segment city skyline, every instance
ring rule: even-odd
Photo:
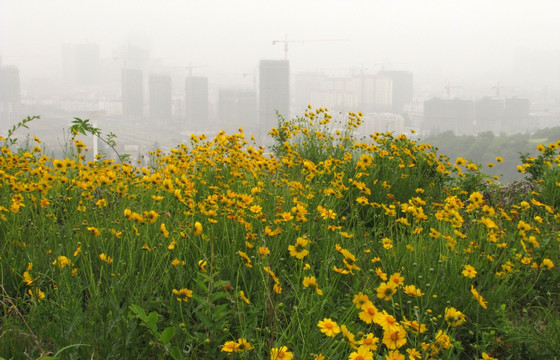
[[[243,0],[234,3],[218,0],[206,3],[169,1],[164,4],[147,0],[140,5],[127,0],[118,2],[54,0],[50,2],[5,0],[0,5],[0,54],[4,65],[17,65],[25,76],[37,77],[53,71],[60,71],[60,47],[66,43],[99,43],[101,58],[112,58],[116,50],[129,44],[147,49],[154,59],[160,59],[165,66],[182,67],[191,64],[200,66],[196,73],[228,83],[243,82],[242,74],[256,71],[260,59],[284,59],[285,35],[289,42],[289,57],[293,72],[327,70],[332,73],[349,71],[410,70],[422,81],[425,77],[439,77],[458,80],[489,76],[504,78],[516,70],[516,52],[547,52],[560,54],[556,37],[560,30],[560,3],[544,0],[530,2],[497,0],[491,1],[450,2],[438,0],[392,2],[388,1],[287,1],[280,3]]]

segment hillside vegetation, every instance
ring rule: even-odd
[[[0,167],[0,356],[6,359],[167,359],[474,359],[551,359],[560,357],[560,211],[560,140],[537,145],[537,156],[524,158],[516,167],[527,179],[513,186],[503,187],[462,156],[451,161],[431,146],[397,134],[377,133],[359,142],[352,135],[361,122],[361,114],[349,113],[346,123],[334,124],[327,110],[310,108],[295,120],[283,120],[270,132],[276,143],[270,151],[260,146],[241,130],[235,134],[220,133],[212,139],[194,135],[186,142],[166,151],[154,150],[149,166],[128,163],[124,154],[118,154],[120,162],[102,158],[86,162],[87,148],[79,138],[92,133],[114,148],[117,140],[77,118],[71,128],[68,157],[60,159],[44,155],[39,138],[28,148],[18,148],[13,129],[2,140]],[[500,165],[500,154],[494,154],[494,163]]]

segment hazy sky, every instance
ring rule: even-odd
[[[102,57],[111,57],[112,50],[128,42],[149,48],[153,57],[164,59],[165,64],[182,66],[190,63],[205,66],[195,71],[201,74],[226,74],[233,76],[256,71],[259,59],[283,59],[283,44],[272,45],[273,40],[283,39],[286,33],[291,40],[317,40],[344,39],[346,41],[289,43],[289,57],[293,71],[325,69],[335,71],[364,68],[373,73],[382,66],[420,71],[460,72],[464,74],[511,70],[514,48],[558,49],[560,44],[560,1],[554,0],[313,0],[199,0],[0,0],[0,55],[4,64],[19,64],[21,75],[41,75],[40,64],[49,64],[53,67],[60,62],[61,44],[87,42],[100,43]]]

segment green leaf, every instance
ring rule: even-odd
[[[148,316],[145,322],[151,330],[157,331],[157,327],[158,313],[156,312],[151,312]]]
[[[170,344],[170,340],[175,336],[176,328],[174,327],[168,327],[163,330],[163,331],[159,336],[159,340],[165,345],[166,345]]]
[[[212,321],[207,315],[202,312],[197,312],[196,315],[199,320],[208,328],[210,328],[210,329],[214,327],[214,325]]]
[[[138,305],[134,304],[129,305],[129,309],[141,319],[141,320],[146,321],[147,317],[145,312],[143,308]]]
[[[181,350],[176,346],[174,346],[169,349],[169,353],[172,358],[176,360],[184,358],[182,356]]]

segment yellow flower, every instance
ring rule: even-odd
[[[465,277],[472,278],[476,277],[477,273],[477,272],[473,266],[469,265],[464,265],[464,269],[462,272],[462,273]]]
[[[387,355],[385,355],[386,360],[405,360],[405,355],[400,353],[398,350],[390,350]]]
[[[336,322],[332,321],[332,319],[328,318],[324,318],[323,320],[319,321],[317,325],[321,330],[322,333],[329,337],[334,337],[340,332],[340,328]]]
[[[296,244],[294,245],[290,245],[289,244],[288,249],[290,253],[290,256],[295,257],[298,259],[302,259],[309,254],[309,252],[305,247],[309,244],[309,240],[303,237],[298,237],[296,240]]]
[[[554,265],[553,261],[548,258],[545,258],[542,263],[542,267],[545,267],[550,270],[551,269],[555,266]]]
[[[287,346],[283,346],[279,348],[273,348],[271,349],[270,358],[272,360],[289,360],[293,359],[294,356],[292,352],[289,352]]]
[[[499,360],[496,358],[492,357],[487,354],[488,353],[483,352],[482,354],[482,358],[479,360]]]
[[[357,350],[358,351],[352,352],[349,356],[348,360],[373,360],[373,354],[368,348],[364,346],[360,346]]]
[[[363,304],[360,310],[362,310],[359,314],[359,318],[367,324],[371,324],[374,320],[375,315],[379,312],[379,311],[371,301],[369,301]]]
[[[352,300],[355,305],[357,309],[359,309],[365,304],[370,301],[369,297],[361,292],[353,296],[355,297]]]
[[[403,287],[405,294],[415,297],[420,297],[424,295],[424,293],[419,289],[414,286],[416,285],[408,285]]]
[[[239,344],[233,341],[226,341],[221,347],[221,351],[230,353],[233,352],[238,352],[239,350]]]
[[[384,331],[383,339],[382,341],[388,349],[393,350],[401,347],[405,345],[407,341],[406,332],[403,327],[399,327],[394,330]]]
[[[445,309],[445,319],[448,323],[449,325],[453,326],[457,326],[465,322],[465,315],[453,307],[450,307]]]
[[[400,326],[396,319],[391,315],[384,310],[381,312],[379,312],[374,316],[373,321],[374,322],[380,326],[386,331],[393,331],[398,330]]]
[[[389,281],[390,282],[384,282],[379,285],[376,290],[377,292],[377,297],[384,300],[389,301],[396,292],[397,290],[398,285],[393,282]]]
[[[37,299],[38,302],[44,299],[45,297],[45,293],[39,289],[37,288],[34,293],[31,289],[28,290],[28,294],[34,298]]]
[[[113,261],[112,257],[108,256],[104,253],[101,253],[99,256],[100,260],[106,262],[107,264],[111,264]]]
[[[58,265],[59,268],[63,268],[71,264],[69,260],[66,256],[58,256],[56,260],[51,263],[54,265]]]
[[[245,296],[244,291],[240,290],[242,291],[239,291],[239,296],[246,304],[250,304],[250,303],[249,299]]]
[[[476,301],[478,301],[481,306],[485,309],[487,309],[487,303],[484,299],[472,285],[471,286],[471,292]]]
[[[379,338],[375,337],[373,333],[368,333],[365,337],[360,340],[358,344],[362,347],[368,348],[371,351],[376,351],[378,347],[377,343],[379,342]]]
[[[193,293],[193,291],[186,288],[182,288],[178,290],[174,289],[172,290],[173,294],[180,296],[180,297],[177,298],[177,301],[182,302],[186,302],[192,297]]]
[[[247,267],[252,268],[251,260],[246,253],[242,251],[238,251],[239,256],[244,260],[244,263]]]
[[[200,235],[202,233],[203,229],[202,225],[201,223],[197,221],[194,225],[194,229],[195,229],[193,234],[196,236]]]
[[[168,238],[169,236],[169,232],[166,228],[165,224],[163,223],[161,223],[160,227],[160,231],[161,231],[164,238]]]
[[[258,251],[261,256],[265,256],[269,254],[270,253],[270,249],[269,248],[265,246],[260,246],[262,247],[259,247]]]

